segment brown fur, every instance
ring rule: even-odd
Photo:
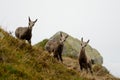
[[[92,64],[90,59],[89,61],[89,59],[86,55],[85,48],[89,42],[89,39],[87,42],[83,42],[83,38],[81,38],[81,48],[82,46],[79,57],[79,61],[80,69],[83,70],[83,67],[86,71],[87,69],[87,73],[89,69],[91,73],[93,73],[92,68]]]
[[[37,18],[35,21],[31,21],[30,16],[29,18],[29,22],[28,27],[18,27],[15,32],[16,37],[23,40],[24,38],[26,40],[31,44],[32,31],[32,27],[33,27],[37,20]]]
[[[59,41],[55,40],[51,40],[46,44],[45,48],[48,52],[52,53],[53,52],[54,59],[55,58],[59,61],[60,59],[62,63],[63,61],[62,56],[63,46],[64,48],[64,43],[66,40],[68,36],[69,35],[64,36],[60,31],[60,37]]]

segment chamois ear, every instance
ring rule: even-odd
[[[67,34],[65,38],[68,38],[68,36]]]
[[[30,17],[28,17],[30,23],[31,20]]]
[[[88,44],[90,40],[88,40],[87,43]]]
[[[62,32],[60,32],[60,36],[62,37]]]
[[[33,22],[36,23],[38,19],[37,19]]]
[[[83,42],[83,36],[81,39],[81,42]]]

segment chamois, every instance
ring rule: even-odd
[[[89,59],[86,55],[85,48],[89,42],[89,39],[87,42],[83,42],[83,38],[81,38],[81,49],[79,57],[79,61],[80,69],[83,70],[83,67],[86,71],[87,69],[87,73],[89,69],[91,73],[93,73],[92,68],[92,63],[90,59],[89,61]]]
[[[57,58],[58,62],[60,59],[62,63],[63,61],[62,56],[63,46],[64,48],[64,43],[66,40],[68,36],[67,34],[66,36],[61,33],[63,32],[60,32],[60,38],[57,42],[57,40],[51,40],[51,41],[47,43],[45,47],[47,51],[51,53],[52,51],[53,53],[54,58]]]
[[[18,27],[15,32],[15,36],[20,39],[25,40],[26,40],[31,44],[32,30],[32,29],[35,24],[37,20],[37,18],[35,21],[31,21],[30,17],[28,18],[29,20],[28,27]]]

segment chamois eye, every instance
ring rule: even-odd
[[[34,26],[34,25],[35,24],[31,25]]]

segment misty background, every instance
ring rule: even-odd
[[[120,65],[120,39],[120,35],[119,37],[120,31],[120,0],[0,0],[0,24],[2,28],[8,31],[12,31],[14,32],[17,27],[22,26],[27,26],[28,24],[28,16],[30,16],[32,21],[33,20],[38,19],[38,20],[33,28],[32,34],[33,33],[32,39],[32,43],[33,45],[41,41],[46,38],[49,38],[57,32],[62,31],[67,33],[75,38],[81,39],[82,36],[86,40],[90,39],[90,43],[89,43],[92,47],[97,49],[101,54],[102,55],[104,60],[104,64],[103,65],[114,75],[118,77],[120,77],[120,69],[119,71]]]

